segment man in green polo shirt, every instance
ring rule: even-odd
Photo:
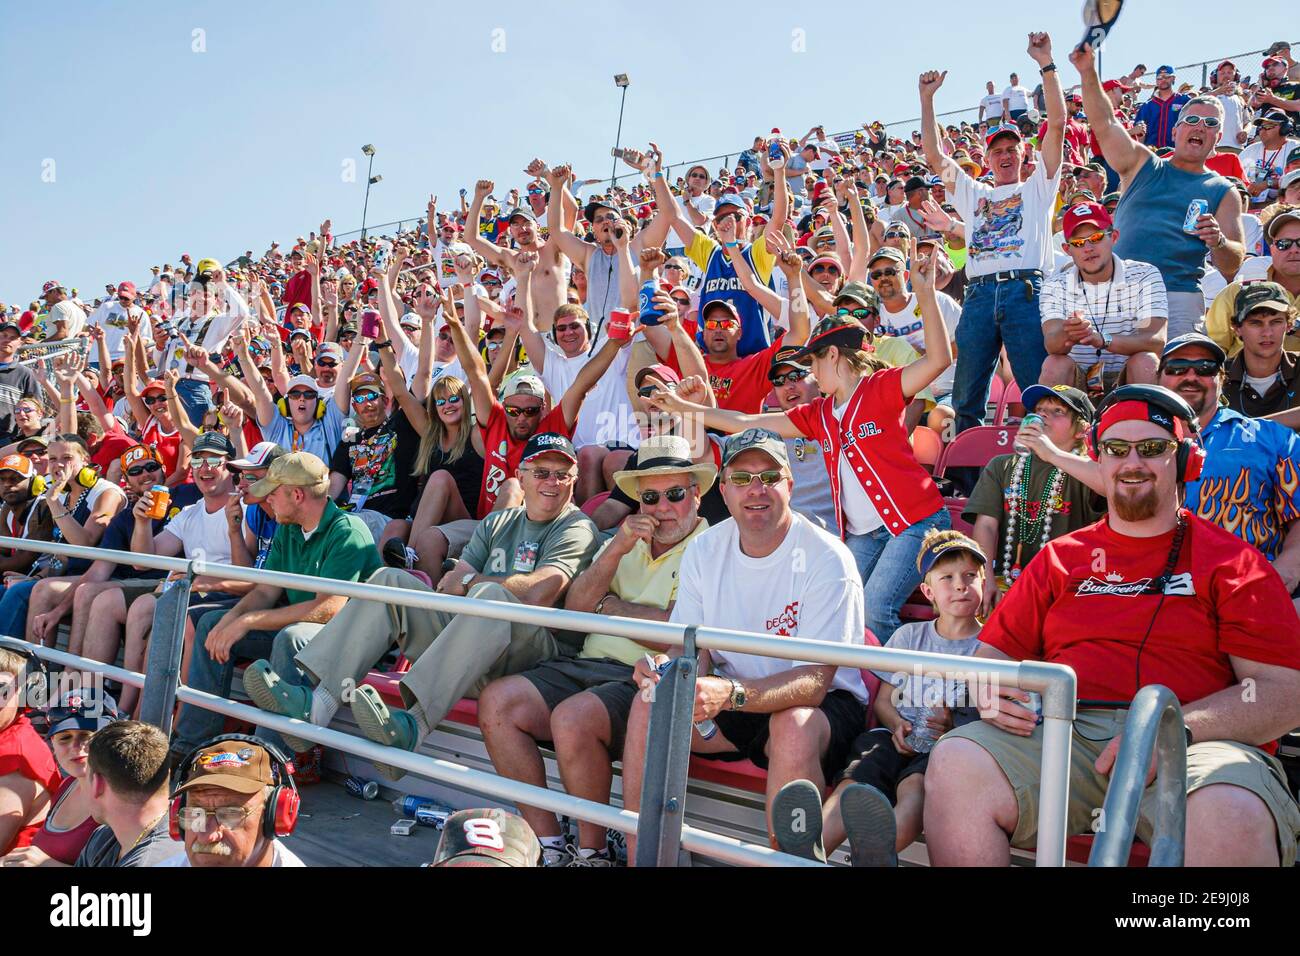
[[[328,496],[329,472],[323,461],[309,452],[295,452],[276,458],[265,477],[248,488],[245,503],[263,503],[274,515],[278,524],[264,569],[349,581],[366,580],[383,564],[363,521],[341,511]],[[292,664],[293,658],[347,602],[343,597],[259,584],[229,610],[213,610],[198,620],[186,685],[196,689],[229,697],[235,659],[271,657],[288,680],[305,680]],[[171,749],[185,754],[222,731],[223,716],[187,704],[181,712]],[[259,735],[287,752],[278,734],[260,729]]]

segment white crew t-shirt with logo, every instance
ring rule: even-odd
[[[924,335],[920,307],[915,293],[911,293],[905,307],[897,312],[890,312],[882,301],[880,311],[880,332],[903,339],[919,353],[924,353]],[[941,291],[936,293],[936,298],[944,324],[951,339],[955,338],[956,329],[961,315],[961,305],[950,296]],[[952,391],[955,372],[955,361],[931,384],[930,389],[935,396],[942,397]]]
[[[948,166],[945,171],[945,179],[956,178],[953,201],[961,218],[967,225],[968,255],[966,269],[968,280],[998,272],[1037,269],[1047,273],[1053,270],[1052,216],[1063,164],[1058,165],[1056,175],[1048,180],[1041,157],[1027,181],[999,186],[977,182],[964,171]]]

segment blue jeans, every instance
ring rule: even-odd
[[[895,537],[884,526],[863,535],[847,535],[845,543],[854,557],[863,582],[866,622],[881,644],[885,644],[900,625],[899,610],[921,581],[916,564],[922,540],[929,529],[950,529],[952,520],[945,506]]]
[[[968,285],[956,336],[957,358],[952,395],[958,433],[983,423],[989,396],[989,386],[998,364],[1001,346],[1005,344],[1016,382],[1022,391],[1038,381],[1047,354],[1041,326],[1039,297],[1041,278],[998,282],[974,280]],[[1032,295],[1026,297],[1026,282],[1030,283]]]
[[[0,601],[0,636],[6,636],[23,640],[27,639],[26,625],[31,593],[38,582],[34,580],[24,580],[15,582],[6,588]]]
[[[289,650],[286,658],[274,655],[277,633],[268,631],[250,631],[231,648],[229,659],[224,664],[214,661],[206,647],[206,640],[210,632],[228,612],[224,608],[205,613],[196,626],[189,670],[185,682],[191,688],[227,698],[230,696],[236,658],[258,659],[270,657],[272,665],[277,673],[292,680],[298,673],[292,660],[297,649]],[[185,704],[176,724],[172,749],[187,752],[202,745],[207,740],[222,733],[226,717],[213,711]],[[264,734],[258,734],[288,755],[287,747],[279,734],[272,732]],[[312,634],[324,625],[289,625],[282,632],[310,628]],[[278,642],[286,648],[293,647],[293,641]]]
[[[177,396],[185,409],[192,424],[198,427],[202,426],[203,417],[207,410],[212,407],[210,385],[205,382],[188,379],[180,379],[176,384]]]

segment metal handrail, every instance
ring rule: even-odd
[[[1184,859],[1186,816],[1186,776],[1187,748],[1181,707],[1173,691],[1162,685],[1148,685],[1139,691],[1129,708],[1102,810],[1102,823],[1090,853],[1088,865],[1095,867],[1122,867],[1127,865],[1153,752],[1156,759],[1155,810],[1149,860],[1149,867],[1182,867]]]
[[[973,681],[992,677],[997,684],[1041,692],[1044,724],[1037,863],[1043,866],[1064,866],[1072,722],[1075,716],[1076,678],[1072,668],[1056,664],[965,657],[789,637],[776,637],[735,630],[619,617],[446,595],[434,592],[347,581],[153,555],[0,536],[0,547],[178,572],[188,576],[201,574],[284,588],[514,622],[562,630],[605,633],[639,641],[683,646],[689,626],[699,647],[785,659],[891,671],[915,669],[945,677]],[[311,726],[295,722],[290,733],[312,740]],[[385,755],[380,761],[402,765],[396,755]]]

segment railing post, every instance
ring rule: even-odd
[[[679,859],[691,741],[697,667],[695,640],[696,625],[686,627],[683,655],[675,660],[656,686],[649,722],[637,837],[636,866],[676,867]]]
[[[149,643],[145,682],[141,695],[141,721],[155,725],[170,737],[175,709],[176,691],[181,678],[179,671],[184,643],[184,634],[194,573],[192,567],[184,576],[168,583],[156,603],[152,631]]]
[[[1130,706],[1102,810],[1103,825],[1095,838],[1088,862],[1089,866],[1122,867],[1127,865],[1153,751],[1157,759],[1155,783],[1155,815],[1148,867],[1182,867],[1184,859],[1186,820],[1186,739],[1181,708],[1173,692],[1163,685],[1148,685],[1140,690]]]
[[[1068,806],[1073,721],[1075,717],[1076,683],[1074,679],[1063,680],[1058,670],[1035,662],[1023,662],[1020,666],[1021,688],[1040,691],[1042,695],[1043,741],[1040,776],[1038,833],[1035,857],[1037,867],[1064,866],[1067,834]]]

